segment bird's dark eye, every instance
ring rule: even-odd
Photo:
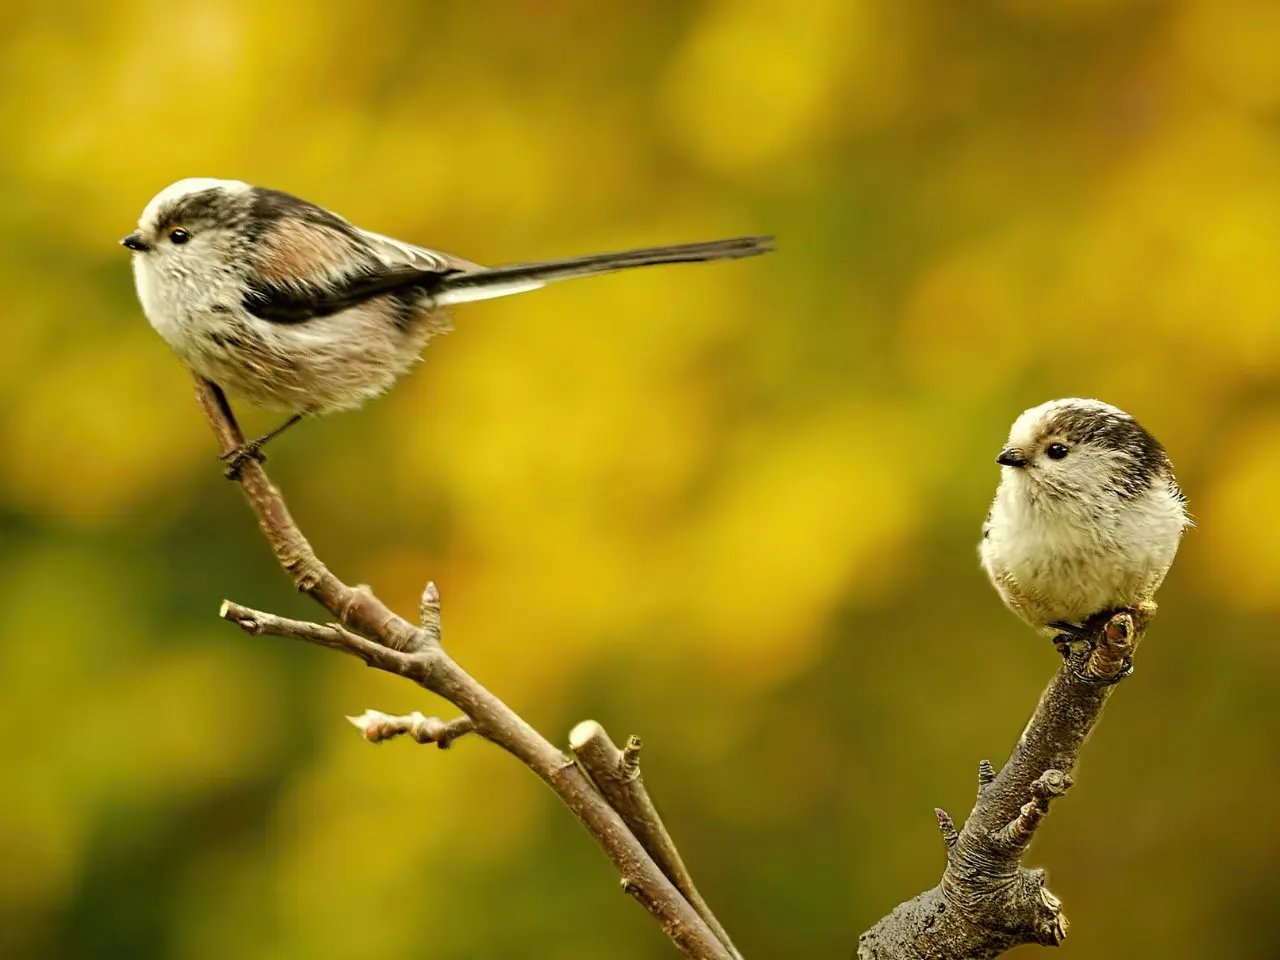
[[[1060,460],[1066,457],[1069,451],[1067,447],[1060,443],[1052,443],[1046,449],[1046,453],[1049,458],[1055,460]]]
[[[190,235],[185,229],[177,228],[170,231],[169,236],[170,241],[177,245],[185,244],[190,239]]]

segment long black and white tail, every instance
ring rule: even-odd
[[[433,291],[434,300],[440,306],[506,296],[534,290],[554,281],[602,274],[631,268],[663,264],[736,259],[759,255],[773,250],[773,237],[753,236],[716,241],[680,244],[584,256],[537,263],[508,265],[445,275]]]

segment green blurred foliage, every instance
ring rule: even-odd
[[[184,175],[230,176],[292,190],[380,231],[495,263],[765,230],[780,236],[778,254],[744,263],[638,272],[464,308],[409,381],[365,409],[305,425],[273,447],[271,469],[323,558],[407,612],[428,577],[442,586],[447,642],[462,662],[541,729],[558,738],[583,716],[646,737],[648,778],[707,896],[750,957],[844,957],[870,922],[937,879],[943,856],[930,809],[967,810],[979,758],[1003,759],[1056,661],[1052,650],[1004,611],[978,570],[973,544],[998,472],[992,459],[1016,413],[1054,395],[1100,396],[1137,414],[1169,446],[1198,521],[1161,596],[1163,615],[1031,858],[1047,866],[1074,922],[1066,951],[1076,957],[1276,957],[1272,898],[1280,822],[1259,812],[1278,784],[1280,368],[1280,7],[1246,0],[934,0],[598,4],[577,0],[354,4],[71,2],[0,10],[0,280],[7,298],[0,366],[0,952],[8,959],[660,958],[673,952],[554,796],[510,759],[477,740],[443,755],[402,743],[372,750],[340,718],[363,709],[438,709],[411,686],[322,651],[243,635],[214,617],[221,597],[307,617],[218,466],[185,373],[139,314],[120,237],[155,190]]]

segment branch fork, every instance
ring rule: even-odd
[[[441,646],[441,597],[434,583],[426,584],[419,606],[420,625],[414,625],[389,609],[367,585],[345,585],[320,561],[292,519],[278,490],[270,483],[259,460],[249,458],[234,473],[280,563],[299,590],[317,600],[338,622],[320,623],[293,620],[224,600],[218,615],[251,634],[298,639],[357,657],[371,667],[406,677],[452,704],[462,715],[447,721],[416,712],[401,716],[370,710],[348,719],[370,743],[404,736],[445,749],[460,737],[473,733],[509,752],[539,776],[577,816],[621,874],[621,886],[653,915],[672,942],[689,960],[742,960],[739,954],[695,887],[644,787],[639,768],[640,739],[634,737],[619,751],[599,724],[589,720],[577,726],[570,738],[575,759],[568,758],[459,666]],[[220,389],[197,377],[195,395],[225,454],[241,448],[245,440]]]

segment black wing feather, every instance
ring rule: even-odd
[[[446,277],[458,271],[432,271],[406,266],[388,266],[373,272],[361,272],[328,287],[250,283],[243,301],[244,308],[254,316],[276,323],[296,324],[341,312],[387,294],[402,294],[417,290],[428,294],[437,289]]]

